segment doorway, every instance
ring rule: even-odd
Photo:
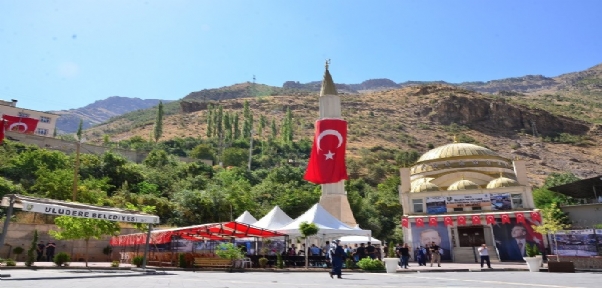
[[[458,235],[459,243],[460,247],[473,247],[482,245],[485,241],[484,231],[483,227],[479,226],[480,227],[458,227]]]

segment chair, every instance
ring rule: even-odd
[[[252,266],[252,262],[250,258],[244,258],[242,261],[242,268],[246,268],[246,267],[248,263],[248,268],[251,268]]]

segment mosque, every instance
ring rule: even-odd
[[[540,213],[535,208],[531,189],[528,182],[524,160],[511,160],[503,157],[491,150],[474,144],[455,142],[434,148],[420,157],[414,166],[400,169],[401,184],[399,188],[400,201],[404,212],[402,223],[404,242],[414,248],[434,242],[443,249],[442,259],[455,262],[474,262],[479,255],[475,251],[476,247],[486,244],[489,248],[491,261],[522,261],[527,245],[537,245],[540,249],[544,249],[542,236],[534,232],[531,226],[541,223]]]

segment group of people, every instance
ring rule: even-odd
[[[421,266],[426,266],[427,261],[431,263],[431,268],[436,261],[438,267],[441,267],[441,254],[443,253],[443,249],[438,245],[434,242],[433,242],[424,246],[421,245],[415,249],[414,254],[416,258],[416,262]],[[400,259],[400,268],[408,269],[409,265],[409,261],[411,257],[410,252],[410,248],[407,243],[402,245],[398,243],[395,250],[397,255]]]
[[[40,241],[37,245],[36,251],[37,255],[37,261],[43,261],[44,259],[44,251],[46,255],[46,261],[52,262],[54,258],[55,253],[56,245],[55,243],[51,241],[46,244],[45,245],[43,241]]]

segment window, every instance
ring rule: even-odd
[[[30,114],[22,112],[18,112],[18,116],[21,117],[26,118],[30,117]]]
[[[461,212],[465,210],[461,207],[456,207],[452,209],[454,210],[452,211],[457,212]]]
[[[423,199],[412,199],[413,207],[414,214],[415,213],[424,213],[423,204]]]
[[[520,208],[524,208],[523,205],[523,203],[522,194],[511,194],[512,202],[513,209]]]
[[[48,133],[48,129],[38,128],[37,127],[35,134],[42,135],[47,135]]]
[[[51,119],[49,117],[41,116],[40,118],[40,122],[45,123],[50,123]]]
[[[478,206],[480,207],[472,207],[472,211],[481,211],[482,209],[482,207]]]

